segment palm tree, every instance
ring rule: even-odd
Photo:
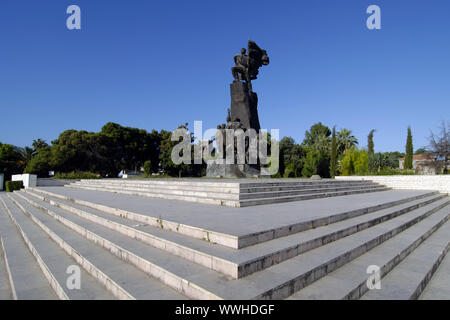
[[[33,140],[32,146],[34,150],[33,151],[33,155],[34,155],[38,154],[39,150],[43,148],[48,147],[48,145],[45,140],[38,138],[37,140]]]
[[[18,148],[18,151],[20,155],[21,159],[25,164],[25,165],[30,161],[31,161],[34,151],[33,148],[27,147],[23,148]]]
[[[326,153],[328,153],[330,149],[331,142],[331,138],[327,136],[323,135],[318,135],[315,140],[314,145],[313,143],[312,148],[316,151]]]
[[[352,148],[358,145],[358,141],[356,137],[352,135],[352,131],[344,128],[341,131],[337,133],[337,137],[338,153],[342,154],[343,153],[347,150]]]

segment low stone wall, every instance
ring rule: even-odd
[[[58,179],[42,178],[38,178],[37,181],[37,185],[38,187],[57,186],[63,186],[75,182],[80,180],[70,180]]]
[[[450,194],[450,175],[399,175],[397,176],[339,176],[335,178],[338,180],[369,180],[386,186],[395,189],[424,190],[431,190],[438,191],[442,193]]]

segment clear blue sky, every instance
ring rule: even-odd
[[[259,97],[259,118],[263,128],[280,128],[280,136],[291,136],[299,142],[303,140],[305,130],[318,121],[332,127],[352,129],[363,147],[367,145],[367,133],[375,128],[375,151],[404,151],[408,124],[412,127],[415,148],[426,145],[430,129],[436,130],[442,120],[450,120],[450,1],[446,0],[368,0],[328,0],[262,1],[208,0],[204,1],[96,0],[2,0],[0,4],[0,141],[20,146],[31,145],[33,139],[42,138],[49,142],[65,129],[97,131],[108,121],[146,129],[173,129],[180,123],[204,120],[204,130],[224,122],[230,102],[229,87],[233,57],[251,39],[267,50],[271,61],[269,66],[261,68],[259,79],[252,84]],[[70,31],[66,28],[66,8],[71,4],[78,4],[82,11],[82,30]],[[366,29],[366,7],[374,3],[381,7],[382,30]]]

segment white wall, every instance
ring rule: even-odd
[[[395,189],[425,190],[431,190],[438,191],[442,193],[450,194],[450,175],[400,175],[396,176],[337,176],[335,180],[369,180],[386,186]]]
[[[22,174],[20,175],[12,175],[12,181],[23,181],[23,184],[25,188],[32,187],[36,187],[37,183],[37,175],[27,174]]]

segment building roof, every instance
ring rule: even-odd
[[[430,160],[433,158],[428,155],[422,154],[418,154],[420,155],[413,155],[413,160]],[[405,159],[405,157],[401,158],[398,160],[404,161]]]

